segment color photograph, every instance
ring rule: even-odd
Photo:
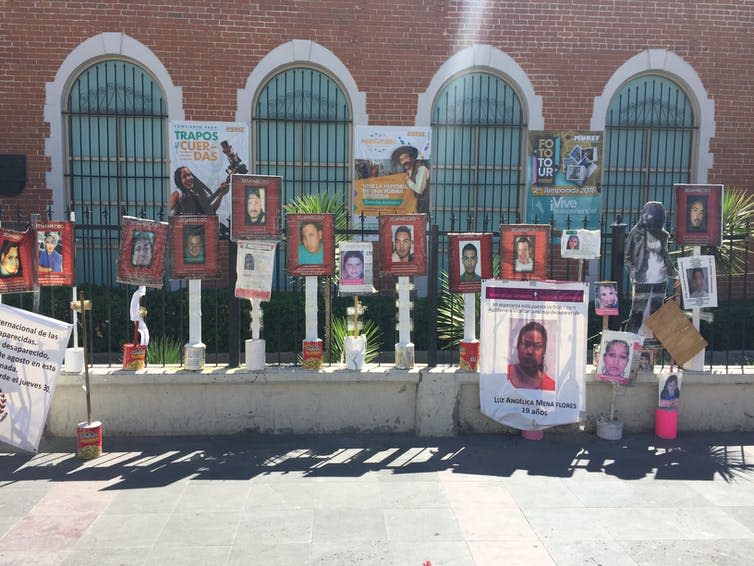
[[[723,185],[681,184],[674,185],[676,202],[675,229],[675,239],[677,244],[720,247],[722,240],[722,213]]]
[[[492,277],[492,233],[453,233],[448,235],[449,247],[449,285],[451,292],[460,293],[475,293],[480,292],[482,279],[488,279]]]
[[[286,218],[287,267],[289,275],[308,276],[326,276],[334,274],[334,214],[288,214]]]
[[[231,178],[231,239],[235,241],[246,239],[278,237],[280,233],[280,203],[282,178],[275,176],[245,175],[234,174]]]
[[[219,222],[217,216],[186,215],[170,218],[169,225],[171,258],[170,275],[172,279],[191,279],[195,280],[214,279],[219,276]]]
[[[395,276],[424,275],[426,271],[426,214],[412,214],[410,215],[383,215],[379,217],[379,238],[381,253],[381,264],[383,273]]]
[[[514,224],[501,226],[501,273],[503,279],[516,279],[520,280],[537,279],[543,280],[548,278],[550,230],[550,225],[534,225]]]

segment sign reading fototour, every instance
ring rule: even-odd
[[[555,282],[495,280],[483,281],[480,326],[480,399],[482,413],[502,424],[523,430],[539,430],[552,426],[578,422],[581,412],[585,410],[585,390],[587,323],[589,296],[588,284],[574,282],[562,283]]]
[[[72,327],[71,324],[12,307],[0,304],[0,441],[32,453],[37,450],[46,420]]]

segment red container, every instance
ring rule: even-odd
[[[323,346],[323,341],[320,339],[308,341],[309,340],[303,340],[302,357],[302,364],[305,369],[319,369],[322,364],[324,351]]]
[[[677,435],[678,411],[674,409],[656,408],[656,436],[665,439],[675,439]]]
[[[464,370],[471,371],[477,371],[479,355],[479,341],[467,342],[462,341],[460,344],[460,350],[459,367]]]
[[[99,457],[102,453],[102,423],[98,421],[94,421],[90,423],[84,422],[78,423],[77,428],[77,456],[81,459],[86,460]]]
[[[145,368],[147,346],[143,345],[125,344],[123,348],[123,369],[140,370]]]

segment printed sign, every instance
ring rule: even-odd
[[[273,241],[249,241],[243,240],[238,243],[236,267],[237,275],[235,290],[235,296],[241,298],[258,299],[267,301],[271,299],[272,280],[277,242]]]
[[[40,286],[74,285],[74,252],[75,248],[74,235],[74,223],[67,221],[38,223],[35,227],[37,247],[37,279]]]

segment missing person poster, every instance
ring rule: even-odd
[[[116,276],[116,281],[128,284],[161,288],[165,271],[165,258],[168,245],[168,223],[123,216],[121,222],[121,238],[117,263]]]
[[[716,266],[714,255],[682,257],[678,259],[678,269],[682,290],[683,304],[686,309],[697,307],[718,307]]]
[[[382,126],[360,126],[355,128],[355,173],[354,218],[363,215],[371,218],[370,224],[376,224],[375,217],[384,214],[397,214],[428,213],[430,200],[430,168],[431,146],[430,139],[431,129],[415,127],[411,128]]]
[[[170,217],[184,214],[217,215],[224,230],[229,226],[230,210],[230,198],[225,196],[230,192],[231,174],[247,174],[250,154],[249,143],[249,127],[246,123],[216,122],[171,121],[169,127],[169,143],[172,191],[169,196],[168,207]]]
[[[580,283],[496,280],[482,281],[482,298],[480,322],[480,405],[484,414],[502,424],[523,430],[537,430],[556,425],[578,422],[580,413],[585,410],[585,390],[587,327],[589,296],[588,285]]]
[[[38,223],[35,227],[37,246],[37,279],[40,286],[56,286],[63,285],[72,286],[74,282],[74,252],[75,248],[74,241],[74,223],[69,221]]]
[[[236,268],[237,276],[235,290],[235,296],[239,298],[259,299],[266,301],[270,301],[277,241],[257,241],[242,240],[238,242]]]
[[[675,240],[678,245],[701,245],[719,247],[722,242],[722,209],[724,185],[693,184],[674,184],[677,212],[675,219]]]
[[[32,291],[34,286],[34,279],[35,245],[33,232],[29,229],[23,232],[12,230],[0,229],[0,294]]]
[[[598,131],[533,131],[529,133],[529,147],[528,188],[526,210],[527,222],[538,223],[554,220],[554,226],[561,229],[570,226],[582,226],[588,229],[600,229],[601,199],[600,187],[603,138],[603,133]]]
[[[377,291],[373,286],[373,251],[374,247],[372,242],[342,242],[339,246],[339,263],[340,267],[339,290],[339,295],[344,296],[363,295],[375,293]]]
[[[0,304],[0,441],[29,452],[36,452],[41,437],[72,328],[71,324],[12,307]]]

